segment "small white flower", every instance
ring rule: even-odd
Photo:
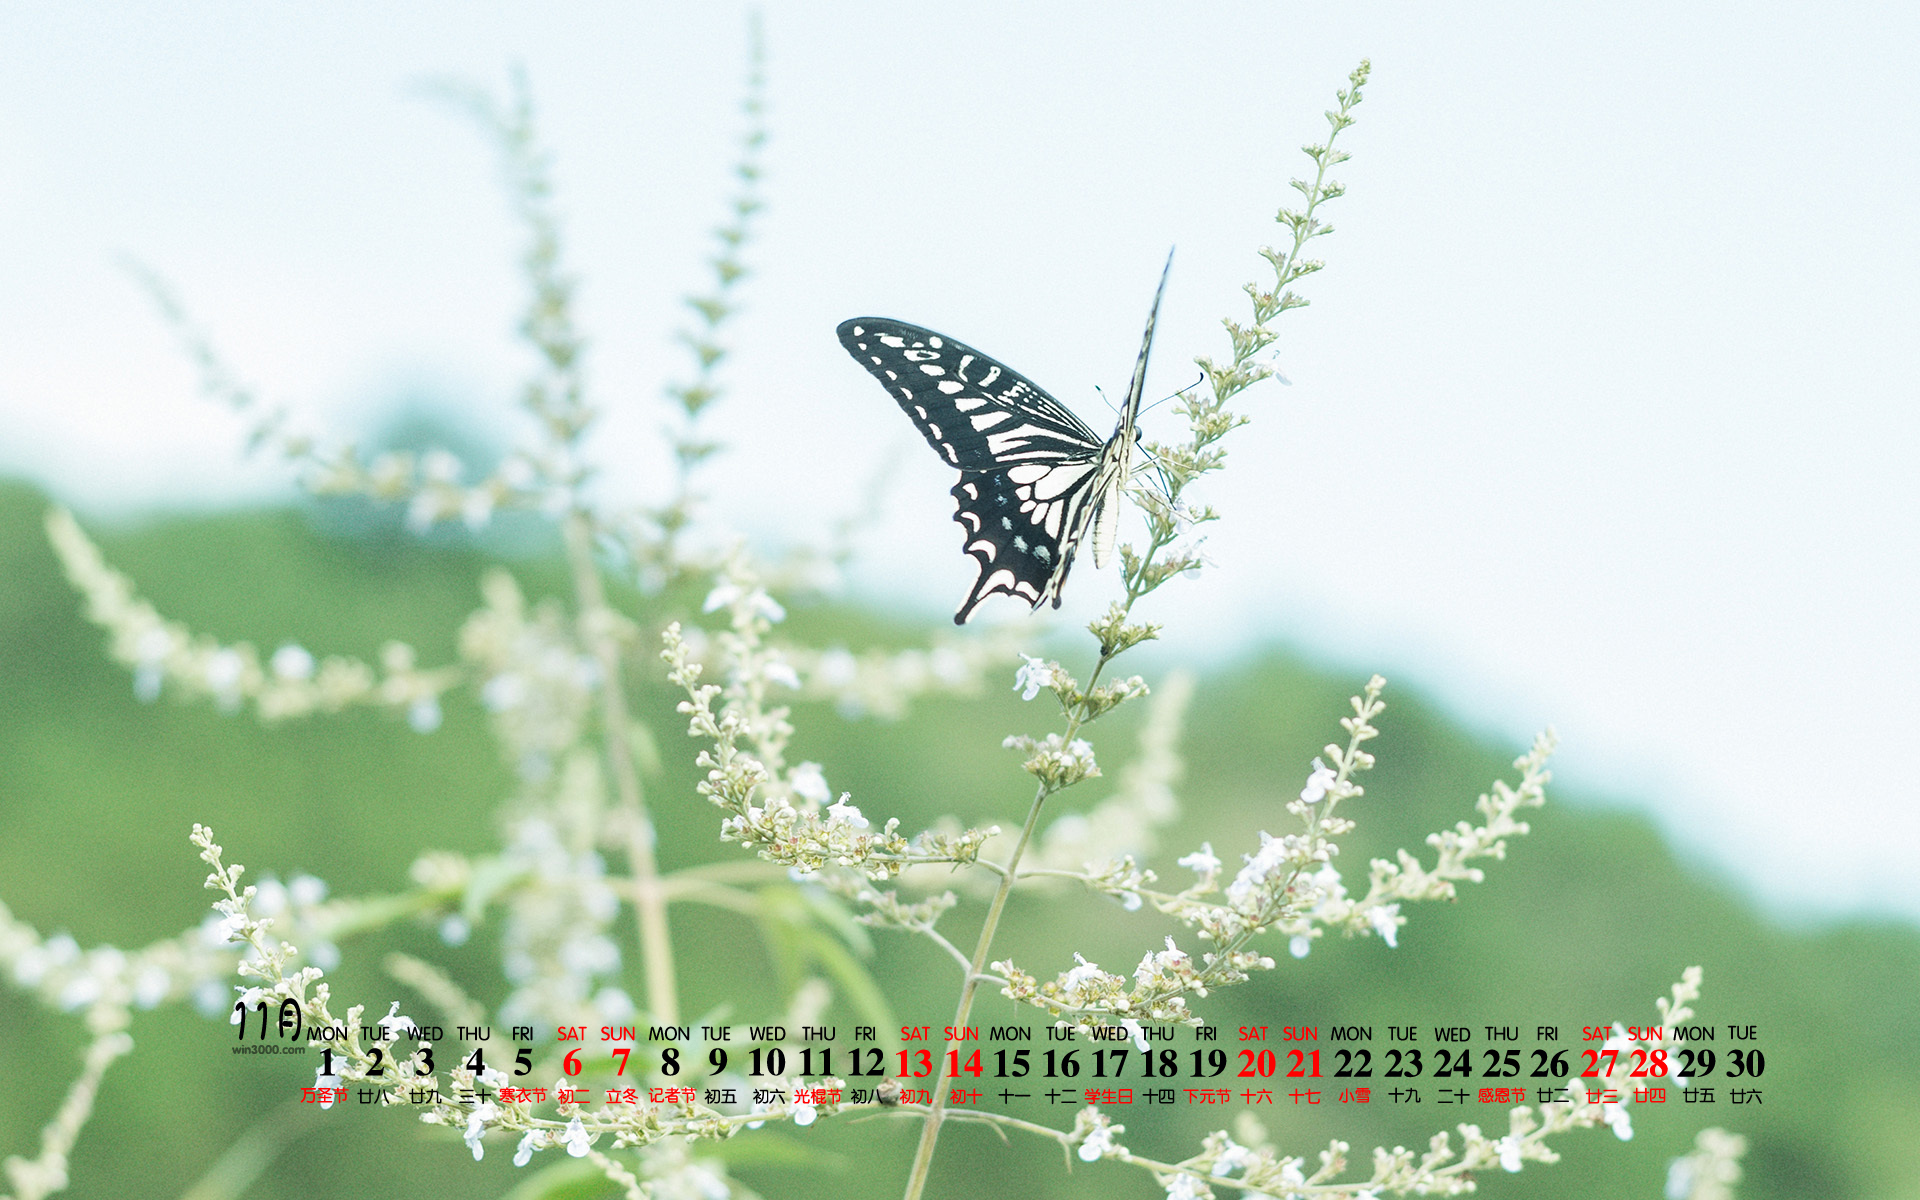
[[[563,1139],[568,1154],[573,1157],[583,1157],[590,1151],[592,1143],[580,1118],[576,1115],[569,1123],[564,1132]]]
[[[1204,1194],[1201,1189],[1205,1186],[1198,1180],[1188,1174],[1176,1174],[1167,1181],[1167,1200],[1198,1200]]]
[[[541,1137],[540,1131],[530,1129],[523,1137],[517,1146],[512,1162],[517,1167],[526,1166],[530,1161]]]
[[[1630,1141],[1633,1136],[1630,1114],[1626,1106],[1617,1104],[1604,1105],[1603,1118],[1620,1141]]]
[[[1289,942],[1289,953],[1297,959],[1303,959],[1309,955],[1313,939],[1305,934],[1293,935]]]
[[[1670,1164],[1664,1189],[1665,1200],[1685,1200],[1692,1193],[1696,1170],[1693,1160],[1689,1156],[1673,1159]]]
[[[303,681],[311,678],[316,664],[313,655],[303,647],[293,643],[289,643],[277,648],[270,661],[270,667],[276,678],[288,681]]]
[[[792,1105],[792,1121],[795,1126],[803,1127],[811,1125],[818,1118],[815,1106],[809,1102]]]
[[[1307,804],[1316,804],[1325,798],[1328,790],[1336,781],[1336,774],[1324,765],[1319,758],[1315,758],[1312,763],[1314,769],[1300,795],[1300,800]]]
[[[814,804],[826,804],[831,798],[831,792],[824,778],[820,764],[808,761],[795,767],[790,777],[790,784],[795,794]]]
[[[756,589],[748,598],[748,608],[756,615],[763,617],[771,623],[778,623],[784,620],[787,610],[762,589]]]
[[[1138,892],[1127,891],[1120,894],[1120,899],[1124,910],[1130,912],[1139,910],[1143,904],[1143,899]]]
[[[162,690],[165,674],[163,668],[157,664],[142,663],[136,670],[134,677],[134,687],[136,699],[142,703],[150,703],[158,698]]]
[[[1097,964],[1088,961],[1077,952],[1074,956],[1078,965],[1067,972],[1062,982],[1063,987],[1069,990],[1083,986],[1100,976],[1101,972]]]
[[[444,944],[457,947],[465,944],[472,934],[471,925],[465,917],[457,914],[450,914],[439,924],[438,933]]]
[[[842,795],[838,801],[825,811],[828,825],[844,825],[854,829],[864,829],[869,827],[870,822],[861,813],[857,807],[849,803],[850,793]]]
[[[1024,664],[1017,670],[1014,690],[1022,692],[1022,700],[1029,701],[1034,699],[1042,689],[1052,689],[1057,677],[1057,667],[1052,663],[1037,657],[1021,654]]]
[[[1399,903],[1376,906],[1368,911],[1368,919],[1373,928],[1390,948],[1397,948],[1397,932],[1400,922],[1398,914]]]
[[[1203,844],[1201,849],[1177,860],[1177,865],[1190,869],[1203,877],[1211,875],[1219,871],[1222,865],[1221,861],[1214,853],[1209,842]]]
[[[437,697],[428,696],[415,700],[408,708],[408,724],[416,733],[425,734],[432,733],[440,727],[443,719],[443,714]]]
[[[1261,849],[1254,854],[1245,856],[1245,864],[1228,887],[1226,894],[1230,903],[1242,909],[1259,902],[1261,890],[1271,876],[1287,861],[1288,845],[1286,839],[1277,839],[1261,829]]]
[[[1519,1138],[1509,1135],[1498,1140],[1496,1146],[1501,1167],[1512,1174],[1522,1170],[1522,1146]]]
[[[497,1110],[491,1102],[483,1102],[470,1115],[463,1138],[471,1150],[475,1160],[480,1162],[484,1153],[482,1138],[486,1130],[486,1124],[497,1115]]]
[[[1256,1154],[1248,1148],[1239,1145],[1230,1138],[1223,1138],[1225,1148],[1216,1158],[1209,1173],[1217,1177],[1225,1176],[1234,1171],[1243,1169],[1253,1164],[1257,1158]]]
[[[323,1073],[321,1068],[316,1068],[315,1089],[336,1089],[342,1087],[342,1082],[338,1074],[329,1074]],[[330,1109],[335,1101],[331,1097],[322,1101],[320,1105],[323,1110]]]
[[[327,884],[318,877],[304,873],[295,877],[288,885],[288,897],[295,906],[310,906],[322,903],[328,892]]]
[[[1141,1024],[1137,1019],[1127,1018],[1120,1022],[1121,1027],[1126,1030],[1137,1049],[1144,1053],[1149,1052],[1151,1048],[1150,1043]]]
[[[1076,1152],[1083,1162],[1093,1162],[1102,1157],[1119,1151],[1112,1126],[1102,1123],[1090,1131]]]
[[[771,658],[764,664],[763,673],[770,682],[779,683],[790,689],[799,690],[802,685],[799,675],[793,666],[781,659]]]
[[[703,612],[711,613],[732,605],[744,595],[743,589],[736,584],[724,583],[716,586],[709,592],[702,605]]]

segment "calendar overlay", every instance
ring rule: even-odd
[[[926,1105],[944,1088],[948,1107],[1388,1105],[1513,1106],[1630,1099],[1637,1105],[1762,1104],[1765,1057],[1758,1026],[1689,1024],[1670,1027],[1350,1024],[1217,1027],[899,1026],[732,1025],[492,1027],[362,1027],[360,1044],[373,1046],[365,1080],[337,1078],[345,1028],[299,1031],[297,1010],[270,1011],[265,1004],[241,1011],[235,1053],[320,1055],[319,1084],[300,1088],[305,1103],[377,1102],[398,1078],[422,1079],[407,1098],[421,1105],[501,1099],[520,1103],[765,1105]],[[425,1077],[446,1066],[471,1085],[446,1098]]]

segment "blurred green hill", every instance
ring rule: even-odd
[[[1274,943],[1279,969],[1201,1002],[1228,1042],[1238,1025],[1374,1024],[1451,1024],[1516,1026],[1559,1025],[1576,1058],[1580,1025],[1654,1022],[1653,1003],[1690,963],[1706,968],[1701,1023],[1756,1025],[1767,1065],[1760,1104],[1733,1105],[1721,1079],[1716,1104],[1637,1108],[1631,1144],[1596,1130],[1560,1139],[1563,1164],[1479,1177],[1481,1196],[1659,1198],[1668,1162],[1713,1123],[1750,1138],[1744,1200],[1920,1199],[1920,930],[1887,921],[1788,931],[1766,920],[1729,885],[1678,859],[1645,820],[1552,789],[1528,836],[1455,904],[1413,907],[1399,941],[1324,939],[1300,962]],[[451,697],[442,729],[422,737],[388,716],[362,712],[272,726],[166,700],[142,705],[61,575],[41,530],[48,499],[24,485],[0,485],[0,900],[42,932],[131,948],[199,924],[210,901],[186,832],[208,822],[252,880],[312,871],[347,896],[402,891],[409,862],[429,847],[481,853],[496,845],[508,779],[473,696]],[[298,1077],[226,1053],[231,1027],[175,1006],[136,1019],[137,1051],[112,1072],[74,1155],[73,1198],[181,1195],[244,1133],[271,1147],[272,1163],[244,1195],[308,1200],[437,1192],[502,1196],[523,1179],[503,1144],[476,1165],[457,1141],[363,1111],[288,1112]],[[160,611],[219,638],[373,657],[388,638],[412,642],[424,663],[448,662],[488,558],[458,540],[426,544],[299,509],[167,517],[89,530]],[[1182,822],[1162,838],[1161,876],[1179,878],[1171,859],[1208,839],[1228,863],[1289,822],[1283,809],[1363,678],[1334,678],[1272,648],[1201,680],[1187,718]],[[985,697],[926,700],[901,723],[847,720],[820,704],[800,707],[793,758],[817,760],[871,817],[899,816],[909,831],[950,812],[971,823],[1017,824],[1031,791],[1003,736],[1035,728],[1037,716],[995,677]],[[1351,885],[1363,883],[1366,858],[1422,845],[1424,834],[1473,817],[1472,802],[1524,747],[1480,744],[1405,689],[1391,688],[1365,798],[1342,811],[1360,822],[1341,863]],[[904,1122],[847,1120],[726,1144],[735,1172],[765,1194],[896,1195],[913,1139]],[[1055,1150],[961,1126],[945,1135],[933,1196],[1156,1197],[1144,1174],[1107,1163],[1064,1166]],[[0,1155],[31,1153],[77,1067],[77,1020],[46,1011],[10,983],[0,987]],[[1171,929],[1158,915],[1060,892],[1016,901],[999,951],[1044,976],[1067,965],[1063,945],[1120,972]],[[675,910],[687,1012],[744,1022],[777,1019],[776,962],[755,930],[710,909]],[[693,788],[693,752],[656,659],[638,658],[639,700],[664,762],[650,786],[665,868],[740,857]],[[1505,1116],[1489,1106],[1396,1105],[1339,1106],[1334,1086],[1316,1107],[1282,1102],[1261,1117],[1280,1147],[1309,1157],[1341,1135],[1361,1162],[1373,1144],[1414,1146],[1466,1119],[1497,1133]],[[395,948],[433,958],[481,998],[503,991],[491,929],[456,950],[410,925],[345,945],[334,996],[431,1011],[378,965]],[[924,945],[882,931],[870,963],[900,1021],[940,1026],[951,1011],[953,965]],[[798,639],[908,646],[917,630],[900,620],[839,607],[797,607],[787,631]],[[1139,1105],[1121,1117],[1136,1151],[1177,1160],[1222,1117]],[[1110,777],[1132,752],[1135,710],[1094,727]],[[530,595],[560,593],[559,565],[533,555],[509,564]],[[1025,1018],[991,995],[975,1011],[979,1024]],[[1094,783],[1063,798],[1088,808],[1106,793]]]

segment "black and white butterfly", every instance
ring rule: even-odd
[[[958,503],[955,518],[965,529],[965,551],[980,562],[977,579],[954,619],[961,625],[987,595],[1008,594],[1027,599],[1035,610],[1050,599],[1057,609],[1075,551],[1090,531],[1096,567],[1105,567],[1115,543],[1122,490],[1128,481],[1138,437],[1137,422],[1158,309],[1171,263],[1170,254],[1152,305],[1127,397],[1113,436],[1104,441],[1065,406],[1014,370],[952,338],[895,319],[866,317],[843,322],[836,331],[844,348],[889,391],[942,459],[962,473],[952,493]]]

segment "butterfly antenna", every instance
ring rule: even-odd
[[[1206,379],[1203,373],[1196,377],[1195,383],[1178,390],[1146,406],[1141,410],[1143,415],[1164,404],[1174,399],[1180,398],[1197,387]]]

